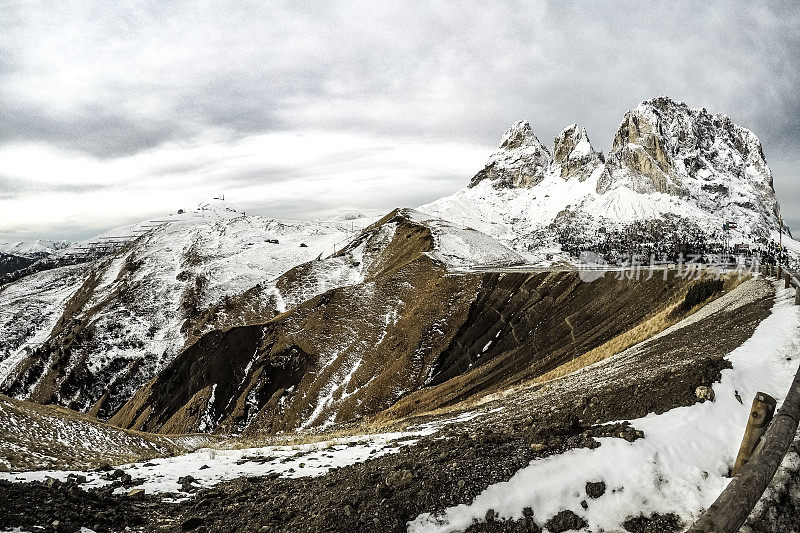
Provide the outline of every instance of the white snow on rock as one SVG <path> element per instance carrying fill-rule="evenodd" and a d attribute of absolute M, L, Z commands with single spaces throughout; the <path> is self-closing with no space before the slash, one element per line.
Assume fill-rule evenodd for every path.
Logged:
<path fill-rule="evenodd" d="M 277 278 L 265 284 L 268 292 L 279 298 L 284 311 L 327 291 L 336 288 L 356 285 L 364 282 L 371 268 L 394 237 L 397 227 L 397 223 L 387 223 L 357 235 L 352 235 L 336 244 L 336 254 L 313 261 L 298 263 L 304 271 L 303 275 L 282 291 L 276 287 Z"/>
<path fill-rule="evenodd" d="M 492 485 L 474 499 L 473 504 L 451 507 L 440 515 L 423 514 L 409 523 L 409 531 L 416 533 L 463 531 L 475 521 L 482 521 L 488 509 L 494 509 L 503 518 L 521 519 L 523 507 L 531 507 L 540 522 L 567 508 L 588 521 L 590 530 L 617 531 L 626 517 L 674 512 L 689 523 L 713 502 L 729 481 L 728 472 L 733 464 L 749 414 L 751 399 L 761 390 L 782 402 L 797 370 L 800 345 L 800 310 L 793 305 L 794 290 L 780 288 L 771 315 L 759 325 L 750 339 L 727 356 L 734 368 L 722 370 L 722 381 L 713 385 L 716 400 L 674 409 L 660 415 L 653 414 L 631 421 L 634 427 L 643 431 L 646 437 L 631 443 L 617 438 L 600 438 L 601 446 L 596 449 L 574 449 L 560 455 L 532 461 L 529 466 L 518 471 L 509 481 Z M 584 491 L 587 481 L 604 481 L 608 491 L 598 499 L 588 499 Z M 588 501 L 588 509 L 584 511 L 579 503 L 584 500 Z M 745 401 L 740 404 L 734 395 L 738 392 Z"/>
<path fill-rule="evenodd" d="M 82 362 L 91 373 L 108 375 L 91 394 L 81 391 L 78 408 L 85 410 L 99 399 L 107 385 L 115 381 L 119 398 L 127 398 L 168 363 L 185 344 L 189 332 L 183 326 L 192 314 L 261 283 L 268 282 L 296 265 L 332 253 L 372 220 L 335 218 L 316 220 L 280 220 L 258 216 L 247 216 L 224 201 L 215 200 L 200 205 L 196 210 L 114 229 L 78 245 L 109 239 L 127 243 L 119 252 L 87 263 L 32 274 L 0 288 L 0 383 L 9 374 L 28 348 L 47 339 L 70 298 L 83 287 L 88 291 L 88 297 L 79 311 L 71 316 L 91 325 L 94 335 L 77 346 L 88 355 Z M 117 381 L 142 359 L 139 373 Z M 53 256 L 76 251 L 74 247 L 61 250 Z M 65 405 L 72 398 L 60 398 Z"/>
<path fill-rule="evenodd" d="M 509 245 L 513 250 L 532 262 L 543 262 L 542 249 L 528 238 L 531 233 L 547 226 L 564 208 L 577 206 L 587 198 L 596 196 L 595 190 L 600 172 L 583 181 L 572 180 L 568 181 L 562 179 L 559 174 L 549 174 L 534 188 L 494 188 L 490 182 L 485 180 L 472 187 L 465 188 L 450 196 L 419 207 L 418 210 L 432 217 L 436 217 L 466 227 L 470 227 Z"/>
<path fill-rule="evenodd" d="M 429 228 L 434 239 L 434 250 L 429 255 L 445 264 L 448 268 L 457 269 L 479 265 L 510 265 L 524 263 L 524 258 L 494 238 L 469 227 L 462 226 L 431 217 L 419 211 L 407 209 L 402 211 L 413 221 Z"/>
<path fill-rule="evenodd" d="M 66 303 L 85 279 L 85 269 L 83 264 L 58 268 L 22 278 L 14 283 L 0 287 L 0 364 L 0 382 L 24 355 L 24 347 L 37 345 L 45 340 L 59 318 Z"/>
<path fill-rule="evenodd" d="M 581 238 L 590 242 L 601 231 L 623 227 L 637 221 L 659 221 L 668 217 L 696 225 L 710 237 L 720 239 L 724 222 L 733 222 L 738 225 L 728 236 L 732 242 L 755 242 L 778 230 L 778 206 L 772 184 L 772 174 L 765 161 L 759 140 L 752 132 L 733 123 L 724 115 L 711 115 L 704 109 L 694 109 L 663 96 L 642 103 L 626 115 L 617 132 L 612 150 L 606 158 L 592 148 L 585 131 L 574 124 L 555 138 L 553 159 L 524 122 L 517 122 L 504 136 L 501 145 L 465 189 L 417 208 L 429 215 L 478 230 L 504 242 L 533 262 L 542 262 L 542 254 L 553 251 L 543 247 L 543 234 L 554 238 L 559 227 L 581 232 Z"/>

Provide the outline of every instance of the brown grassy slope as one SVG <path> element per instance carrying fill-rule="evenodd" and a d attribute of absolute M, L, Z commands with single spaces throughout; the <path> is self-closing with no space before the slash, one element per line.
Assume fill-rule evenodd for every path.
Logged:
<path fill-rule="evenodd" d="M 97 347 L 95 335 L 95 321 L 102 311 L 118 301 L 132 302 L 136 300 L 136 288 L 132 286 L 133 273 L 141 266 L 129 255 L 124 259 L 114 279 L 115 289 L 100 297 L 97 292 L 104 275 L 117 259 L 130 252 L 135 244 L 131 242 L 118 252 L 93 263 L 83 283 L 67 302 L 48 338 L 42 345 L 29 353 L 3 382 L 0 391 L 10 396 L 21 397 L 43 404 L 57 403 L 76 410 L 80 409 L 97 414 L 104 414 L 107 401 L 113 403 L 118 407 L 123 401 L 116 385 L 133 379 L 141 368 L 142 358 L 115 361 L 116 371 L 120 377 L 117 383 L 102 382 L 108 377 L 89 370 L 87 363 L 88 352 Z"/>
<path fill-rule="evenodd" d="M 138 419 L 147 407 L 155 410 L 142 427 L 152 431 L 195 430 L 206 412 L 220 422 L 219 431 L 242 430 L 274 432 L 306 425 L 313 427 L 327 420 L 344 423 L 357 421 L 386 409 L 383 419 L 439 408 L 475 395 L 492 392 L 541 374 L 599 346 L 648 320 L 679 298 L 687 282 L 683 279 L 617 280 L 611 276 L 586 284 L 574 273 L 447 275 L 443 268 L 423 255 L 401 267 L 366 284 L 332 290 L 263 325 L 210 334 L 184 353 L 156 381 L 146 396 L 139 395 L 136 407 L 118 422 L 125 424 Z M 215 403 L 210 408 L 201 401 L 216 383 Z M 321 398 L 327 398 L 330 404 L 314 412 Z M 243 375 L 255 352 L 255 361 Z"/>
<path fill-rule="evenodd" d="M 390 406 L 403 393 L 423 386 L 432 365 L 466 315 L 475 292 L 475 276 L 447 276 L 443 266 L 423 254 L 433 246 L 429 231 L 396 213 L 383 220 L 397 225 L 390 243 L 379 251 L 370 265 L 365 283 L 337 288 L 309 300 L 263 324 L 233 328 L 207 334 L 177 357 L 160 375 L 111 419 L 114 424 L 162 432 L 208 429 L 219 424 L 220 431 L 242 430 L 249 425 L 271 432 L 330 421 L 352 421 Z M 315 273 L 313 264 L 305 264 L 291 270 L 278 281 L 278 286 L 300 284 Z M 321 398 L 328 398 L 330 405 L 314 412 Z M 209 406 L 212 387 L 214 402 Z M 212 426 L 202 423 L 212 419 Z"/>
<path fill-rule="evenodd" d="M 102 463 L 117 464 L 186 452 L 188 448 L 182 445 L 183 439 L 167 439 L 162 436 L 120 429 L 99 421 L 92 417 L 63 408 L 16 400 L 0 395 L 0 470 L 61 469 L 87 469 Z M 204 442 L 210 437 L 203 437 Z"/>
<path fill-rule="evenodd" d="M 655 336 L 715 299 L 721 294 L 732 290 L 750 277 L 733 274 L 722 278 L 722 292 L 716 294 L 697 303 L 690 303 L 687 307 L 687 299 L 677 294 L 675 303 L 669 303 L 661 310 L 643 322 L 592 350 L 540 376 L 533 379 L 533 383 L 542 383 L 568 374 L 612 356 Z M 708 280 L 712 281 L 717 277 L 709 275 L 692 283 L 696 285 L 703 284 Z"/>
<path fill-rule="evenodd" d="M 688 281 L 670 274 L 666 280 L 661 276 L 638 280 L 619 280 L 610 274 L 591 283 L 582 282 L 576 272 L 529 274 L 492 274 L 484 277 L 480 293 L 473 304 L 468 318 L 437 365 L 431 386 L 406 396 L 377 418 L 382 421 L 437 409 L 479 395 L 491 393 L 542 375 L 597 348 L 655 317 L 666 308 L 672 306 L 682 298 Z"/>

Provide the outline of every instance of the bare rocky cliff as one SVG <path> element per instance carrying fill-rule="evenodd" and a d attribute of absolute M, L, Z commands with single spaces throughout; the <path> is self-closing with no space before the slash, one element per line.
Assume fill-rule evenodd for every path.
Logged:
<path fill-rule="evenodd" d="M 641 102 L 637 107 L 626 113 L 614 137 L 612 148 L 606 156 L 594 149 L 585 130 L 574 123 L 555 137 L 552 153 L 537 139 L 529 122 L 517 122 L 505 133 L 500 145 L 466 187 L 452 195 L 422 206 L 418 209 L 433 216 L 474 227 L 507 243 L 531 261 L 540 262 L 548 251 L 558 261 L 574 261 L 574 250 L 594 250 L 631 244 L 625 235 L 638 235 L 642 226 L 659 226 L 639 242 L 650 247 L 641 253 L 679 254 L 684 248 L 670 243 L 701 243 L 695 253 L 719 253 L 717 249 L 707 250 L 704 242 L 748 244 L 753 251 L 778 239 L 780 209 L 773 186 L 772 175 L 756 135 L 724 115 L 714 114 L 662 96 Z M 628 256 L 640 250 L 626 249 Z M 723 227 L 731 230 L 723 236 Z"/>
<path fill-rule="evenodd" d="M 474 186 L 484 180 L 491 181 L 496 188 L 531 187 L 541 182 L 551 163 L 552 157 L 549 151 L 539 140 L 533 132 L 529 123 L 525 121 L 518 121 L 511 126 L 503 136 L 499 150 L 491 155 L 484 168 L 473 177 L 470 186 Z"/>
<path fill-rule="evenodd" d="M 608 158 L 612 178 L 609 188 L 619 184 L 643 193 L 660 192 L 691 199 L 700 209 L 709 210 L 727 208 L 733 213 L 749 212 L 757 222 L 771 229 L 777 229 L 778 205 L 775 196 L 771 172 L 765 160 L 760 142 L 752 132 L 733 123 L 729 117 L 721 114 L 711 114 L 704 109 L 694 109 L 665 97 L 659 97 L 642 103 L 635 109 L 627 113 L 615 136 L 613 146 Z"/>

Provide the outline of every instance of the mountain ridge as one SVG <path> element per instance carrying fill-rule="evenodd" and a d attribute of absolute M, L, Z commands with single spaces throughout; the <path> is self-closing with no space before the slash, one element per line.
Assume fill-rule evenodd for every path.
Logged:
<path fill-rule="evenodd" d="M 663 96 L 641 102 L 636 108 L 626 113 L 616 132 L 612 148 L 607 155 L 593 148 L 585 129 L 573 123 L 555 137 L 552 153 L 540 142 L 527 121 L 517 121 L 504 133 L 499 147 L 463 190 L 419 207 L 421 211 L 443 219 L 474 227 L 507 243 L 533 261 L 541 260 L 532 251 L 562 252 L 565 247 L 590 249 L 606 240 L 601 234 L 611 231 L 630 232 L 632 225 L 651 222 L 664 225 L 664 231 L 649 238 L 650 244 L 658 240 L 698 240 L 765 245 L 781 230 L 791 237 L 788 226 L 779 227 L 780 208 L 774 191 L 771 171 L 766 163 L 760 141 L 751 131 L 734 123 L 728 116 L 690 107 Z M 560 260 L 570 260 L 563 253 Z"/>

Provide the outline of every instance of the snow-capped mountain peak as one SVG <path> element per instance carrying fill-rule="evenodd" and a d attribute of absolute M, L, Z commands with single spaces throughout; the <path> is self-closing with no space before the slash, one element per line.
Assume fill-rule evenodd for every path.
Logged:
<path fill-rule="evenodd" d="M 772 175 L 763 155 L 760 141 L 751 131 L 735 124 L 726 115 L 709 113 L 704 109 L 692 109 L 684 103 L 662 96 L 641 103 L 626 114 L 615 136 L 613 146 L 608 158 L 611 179 L 597 191 L 603 193 L 616 186 L 624 186 L 638 193 L 664 193 L 687 199 L 704 211 L 717 211 L 756 230 L 778 230 L 778 206 L 772 184 Z"/>
<path fill-rule="evenodd" d="M 582 182 L 593 173 L 595 169 L 603 165 L 605 161 L 603 154 L 592 147 L 585 129 L 580 127 L 576 124 L 572 124 L 563 130 L 554 140 L 553 165 L 560 174 L 562 178 L 566 180 L 576 176 Z"/>
<path fill-rule="evenodd" d="M 573 123 L 554 139 L 553 157 L 530 130 L 528 122 L 516 122 L 506 133 L 500 146 L 465 189 L 419 208 L 424 212 L 489 233 L 535 260 L 543 248 L 552 253 L 567 247 L 596 245 L 614 231 L 625 233 L 630 225 L 643 224 L 649 228 L 641 238 L 652 246 L 689 239 L 723 240 L 723 227 L 735 229 L 724 238 L 760 245 L 777 238 L 779 208 L 772 185 L 772 177 L 757 137 L 750 131 L 733 123 L 729 117 L 695 108 L 663 96 L 642 102 L 626 113 L 616 133 L 612 149 L 606 158 L 593 148 L 584 129 Z"/>
<path fill-rule="evenodd" d="M 482 181 L 487 180 L 491 182 L 495 188 L 528 187 L 534 186 L 542 180 L 552 160 L 550 152 L 538 139 L 527 121 L 516 121 L 506 132 L 502 138 L 499 149 L 490 156 L 484 168 L 474 176 L 469 186 L 473 187 Z"/>
<path fill-rule="evenodd" d="M 537 146 L 541 145 L 538 139 L 533 132 L 529 122 L 520 120 L 510 126 L 501 139 L 500 148 L 508 150 L 532 146 Z"/>

